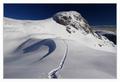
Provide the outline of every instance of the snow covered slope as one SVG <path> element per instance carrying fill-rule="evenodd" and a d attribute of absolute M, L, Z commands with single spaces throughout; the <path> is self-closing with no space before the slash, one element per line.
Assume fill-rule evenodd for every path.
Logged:
<path fill-rule="evenodd" d="M 78 12 L 74 11 L 68 11 L 66 12 L 59 12 L 52 17 L 44 20 L 19 20 L 8 18 L 4 18 L 4 77 L 7 78 L 115 78 L 116 76 L 116 45 L 105 37 L 99 34 L 96 34 L 92 29 L 84 18 Z"/>
<path fill-rule="evenodd" d="M 95 30 L 96 33 L 102 35 L 106 37 L 115 44 L 116 44 L 116 40 L 117 42 L 116 37 L 117 37 L 115 32 L 103 30 Z"/>

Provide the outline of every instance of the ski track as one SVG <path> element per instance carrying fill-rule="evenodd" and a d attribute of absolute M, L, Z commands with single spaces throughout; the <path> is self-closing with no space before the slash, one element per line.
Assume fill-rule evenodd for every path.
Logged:
<path fill-rule="evenodd" d="M 66 48 L 65 51 L 65 52 L 62 59 L 61 60 L 61 61 L 58 67 L 52 70 L 48 73 L 48 78 L 50 79 L 54 78 L 58 78 L 56 74 L 58 72 L 62 69 L 66 59 L 68 52 L 68 44 L 63 40 Z"/>
<path fill-rule="evenodd" d="M 110 37 L 113 37 L 114 36 L 110 36 L 106 35 L 108 39 L 105 38 L 102 34 L 98 34 L 93 31 L 91 27 L 85 19 L 86 18 L 82 17 L 80 13 L 75 11 L 62 11 L 64 12 L 59 12 L 54 15 L 53 17 L 43 20 L 34 21 L 30 20 L 17 20 L 9 18 L 4 18 L 4 71 L 4 77 L 7 78 L 34 78 L 38 77 L 39 78 L 46 77 L 50 79 L 61 78 L 60 75 L 64 78 L 74 78 L 72 77 L 77 78 L 77 77 L 81 78 L 85 77 L 86 78 L 104 78 L 108 77 L 111 78 L 116 77 L 116 68 L 116 64 L 115 60 L 116 60 L 114 55 L 116 51 L 115 52 L 116 45 L 114 45 L 111 41 L 115 41 L 117 40 L 113 38 Z M 68 41 L 72 41 L 70 45 Z M 49 58 L 50 55 L 50 59 L 47 60 L 47 56 Z M 61 40 L 57 42 L 56 39 Z M 109 36 L 111 40 L 109 42 Z M 71 50 L 71 53 L 67 52 Z M 46 59 L 46 61 L 41 61 L 45 59 Z M 59 42 L 64 41 L 61 43 Z M 28 28 L 25 27 L 30 27 Z M 75 55 L 72 54 L 77 54 Z M 64 65 L 64 70 L 63 68 Z"/>

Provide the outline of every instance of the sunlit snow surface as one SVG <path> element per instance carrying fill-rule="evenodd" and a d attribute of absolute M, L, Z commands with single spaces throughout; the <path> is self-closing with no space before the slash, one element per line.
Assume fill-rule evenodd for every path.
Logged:
<path fill-rule="evenodd" d="M 57 23 L 51 18 L 50 19 L 34 21 L 26 20 L 23 21 L 6 18 L 4 18 L 4 78 L 116 78 L 116 47 L 113 43 L 108 40 L 101 40 L 95 37 L 91 34 L 85 34 L 81 32 L 77 31 L 73 28 L 72 30 L 76 32 L 72 34 L 71 34 L 67 32 L 65 26 Z"/>

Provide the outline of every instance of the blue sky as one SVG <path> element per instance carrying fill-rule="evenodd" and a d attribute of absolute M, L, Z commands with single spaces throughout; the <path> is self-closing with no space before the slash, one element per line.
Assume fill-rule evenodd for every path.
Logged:
<path fill-rule="evenodd" d="M 116 4 L 4 4 L 4 16 L 7 17 L 18 19 L 21 19 L 26 20 L 24 19 L 38 20 L 45 19 L 51 17 L 56 13 L 60 11 L 68 11 L 73 10 L 77 11 L 87 20 L 90 25 L 116 25 Z"/>

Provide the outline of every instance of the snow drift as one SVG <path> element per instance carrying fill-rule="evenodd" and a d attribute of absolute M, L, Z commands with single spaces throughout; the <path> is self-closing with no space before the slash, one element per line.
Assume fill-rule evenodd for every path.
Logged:
<path fill-rule="evenodd" d="M 95 33 L 92 29 L 88 23 L 78 12 L 74 11 L 66 11 L 62 12 L 59 12 L 52 17 L 44 20 L 18 20 L 4 17 L 4 78 L 116 78 L 116 45 L 106 37 L 101 34 Z"/>

